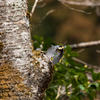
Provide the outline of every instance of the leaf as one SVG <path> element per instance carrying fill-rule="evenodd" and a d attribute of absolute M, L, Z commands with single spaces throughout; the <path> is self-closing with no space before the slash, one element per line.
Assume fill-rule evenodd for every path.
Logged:
<path fill-rule="evenodd" d="M 40 45 L 37 43 L 35 43 L 33 44 L 35 49 L 38 48 L 40 48 Z"/>
<path fill-rule="evenodd" d="M 78 53 L 74 52 L 70 52 L 70 56 L 73 57 L 78 57 L 79 56 Z"/>
<path fill-rule="evenodd" d="M 99 87 L 99 83 L 91 83 L 89 84 L 91 88 L 95 89 Z"/>
<path fill-rule="evenodd" d="M 71 96 L 71 99 L 69 100 L 80 100 L 75 96 Z"/>
<path fill-rule="evenodd" d="M 94 99 L 91 93 L 88 93 L 87 95 L 89 99 L 90 100 L 94 100 Z"/>
<path fill-rule="evenodd" d="M 43 40 L 43 37 L 37 36 L 33 36 L 36 41 L 37 41 L 40 45 Z"/>
<path fill-rule="evenodd" d="M 98 80 L 100 80 L 100 71 L 98 74 Z"/>
<path fill-rule="evenodd" d="M 65 49 L 67 52 L 67 53 L 71 52 L 72 49 L 71 48 L 68 44 Z"/>
<path fill-rule="evenodd" d="M 43 49 L 45 52 L 49 46 L 50 47 L 52 43 L 52 39 L 50 38 L 48 38 L 44 40 Z"/>
<path fill-rule="evenodd" d="M 71 65 L 75 65 L 75 61 L 73 59 L 69 58 L 67 60 Z"/>
<path fill-rule="evenodd" d="M 75 78 L 74 77 L 71 79 L 72 85 L 73 87 L 77 87 L 77 82 Z"/>
<path fill-rule="evenodd" d="M 94 81 L 98 80 L 98 74 L 93 72 L 92 75 L 92 77 Z"/>
<path fill-rule="evenodd" d="M 78 87 L 82 90 L 85 90 L 85 88 L 81 83 Z"/>
<path fill-rule="evenodd" d="M 91 90 L 91 95 L 95 98 L 97 98 L 97 94 L 95 90 Z"/>

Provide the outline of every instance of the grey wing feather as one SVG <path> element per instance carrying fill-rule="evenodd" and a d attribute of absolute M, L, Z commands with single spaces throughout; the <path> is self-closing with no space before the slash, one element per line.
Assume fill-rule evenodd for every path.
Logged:
<path fill-rule="evenodd" d="M 57 64 L 63 55 L 64 54 L 60 54 L 59 52 L 59 54 L 55 56 L 52 62 L 53 62 L 53 65 Z"/>
<path fill-rule="evenodd" d="M 53 46 L 51 47 L 47 50 L 46 55 L 49 57 L 53 57 L 56 52 L 56 49 L 60 46 Z"/>

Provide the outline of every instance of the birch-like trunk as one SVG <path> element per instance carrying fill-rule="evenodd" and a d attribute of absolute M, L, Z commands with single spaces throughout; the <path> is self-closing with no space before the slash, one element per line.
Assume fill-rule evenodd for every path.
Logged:
<path fill-rule="evenodd" d="M 51 79 L 53 72 L 53 68 L 52 63 L 48 57 L 43 53 L 39 52 L 32 52 L 32 46 L 31 41 L 30 30 L 29 21 L 26 16 L 27 16 L 27 1 L 25 0 L 0 0 L 0 100 L 42 100 L 44 97 L 44 92 L 48 85 L 48 84 L 51 80 Z"/>

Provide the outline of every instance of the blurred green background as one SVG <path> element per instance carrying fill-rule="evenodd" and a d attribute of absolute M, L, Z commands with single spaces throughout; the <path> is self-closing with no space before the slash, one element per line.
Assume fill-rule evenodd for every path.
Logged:
<path fill-rule="evenodd" d="M 38 2 L 37 6 L 33 14 L 32 21 L 31 19 L 32 30 L 31 34 L 32 36 L 33 42 L 34 40 L 33 36 L 36 35 L 44 37 L 44 39 L 51 37 L 53 42 L 57 44 L 63 44 L 65 45 L 70 44 L 74 44 L 82 42 L 96 41 L 100 39 L 100 16 L 98 16 L 96 12 L 96 8 L 94 7 L 86 7 L 80 6 L 68 5 L 71 7 L 76 9 L 83 10 L 87 12 L 92 12 L 91 14 L 87 14 L 73 10 L 72 10 L 65 6 L 60 2 L 56 0 L 43 0 L 42 2 Z M 100 49 L 100 47 L 90 47 L 92 48 L 88 48 L 84 49 L 84 51 L 80 53 L 78 58 L 88 63 L 100 66 L 100 54 L 95 51 Z M 50 14 L 40 23 L 39 22 L 45 15 L 49 10 L 54 10 L 56 11 Z M 29 4 L 28 3 L 29 12 L 30 12 L 34 3 L 34 0 L 28 0 Z M 42 6 L 44 7 L 41 7 Z"/>

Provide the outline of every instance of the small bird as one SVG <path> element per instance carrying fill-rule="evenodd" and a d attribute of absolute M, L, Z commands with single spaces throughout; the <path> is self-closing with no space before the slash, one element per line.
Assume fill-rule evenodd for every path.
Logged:
<path fill-rule="evenodd" d="M 54 65 L 57 64 L 63 55 L 64 51 L 64 48 L 65 47 L 61 46 L 56 45 L 58 46 L 53 46 L 48 49 L 46 53 L 47 56 L 51 58 L 52 57 L 53 57 L 53 61 L 52 62 Z"/>

